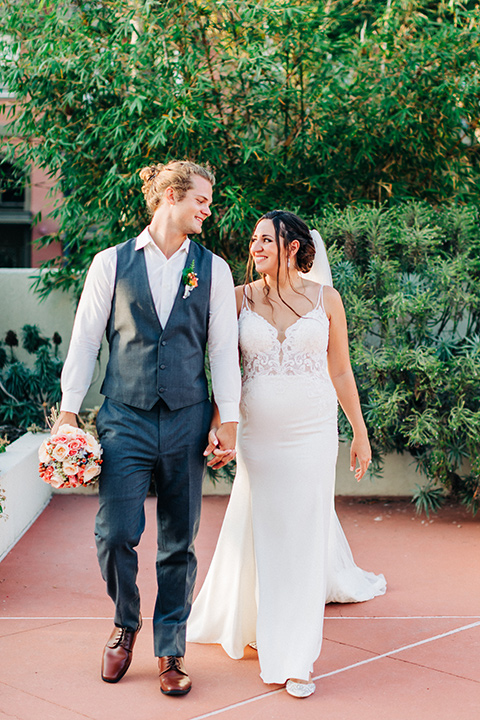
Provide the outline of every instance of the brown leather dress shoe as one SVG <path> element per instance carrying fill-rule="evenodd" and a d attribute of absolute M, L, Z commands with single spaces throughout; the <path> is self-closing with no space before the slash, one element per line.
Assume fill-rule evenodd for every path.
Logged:
<path fill-rule="evenodd" d="M 191 680 L 186 671 L 184 664 L 183 657 L 167 656 L 159 657 L 158 661 L 161 693 L 169 695 L 184 695 L 190 691 L 192 684 Z"/>
<path fill-rule="evenodd" d="M 126 628 L 115 627 L 104 649 L 101 673 L 102 678 L 105 682 L 114 683 L 118 682 L 126 673 L 132 661 L 132 653 L 137 635 L 141 628 L 142 623 L 141 618 L 137 631 L 133 631 Z"/>

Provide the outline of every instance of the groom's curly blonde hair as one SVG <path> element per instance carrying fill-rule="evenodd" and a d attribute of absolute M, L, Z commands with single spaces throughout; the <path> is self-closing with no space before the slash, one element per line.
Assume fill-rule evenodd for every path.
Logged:
<path fill-rule="evenodd" d="M 143 168 L 139 173 L 140 177 L 143 181 L 142 190 L 149 213 L 153 215 L 162 201 L 166 189 L 171 186 L 174 191 L 176 200 L 181 201 L 192 186 L 192 177 L 196 175 L 205 178 L 213 187 L 215 183 L 215 177 L 212 171 L 208 168 L 189 161 L 181 161 L 173 160 L 165 164 L 155 164 Z"/>

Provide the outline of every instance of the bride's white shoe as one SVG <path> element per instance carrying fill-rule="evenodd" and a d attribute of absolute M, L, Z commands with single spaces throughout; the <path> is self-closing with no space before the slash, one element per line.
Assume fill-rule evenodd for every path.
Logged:
<path fill-rule="evenodd" d="M 300 698 L 304 698 L 308 697 L 314 693 L 316 688 L 315 684 L 312 682 L 297 682 L 291 679 L 288 679 L 286 685 L 286 689 L 287 693 L 294 697 Z"/>

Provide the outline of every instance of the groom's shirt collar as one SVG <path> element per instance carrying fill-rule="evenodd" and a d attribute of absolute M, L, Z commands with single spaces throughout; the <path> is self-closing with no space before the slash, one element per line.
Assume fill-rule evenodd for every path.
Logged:
<path fill-rule="evenodd" d="M 136 240 L 135 249 L 138 250 L 146 247 L 150 245 L 152 249 L 161 255 L 162 257 L 166 259 L 162 251 L 158 247 L 155 243 L 149 231 L 147 226 L 138 236 Z M 190 243 L 190 239 L 187 237 L 178 250 L 170 257 L 174 257 L 180 254 L 188 254 L 189 250 Z"/>

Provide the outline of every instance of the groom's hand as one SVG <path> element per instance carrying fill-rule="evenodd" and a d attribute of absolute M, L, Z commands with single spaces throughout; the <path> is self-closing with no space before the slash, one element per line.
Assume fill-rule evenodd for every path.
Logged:
<path fill-rule="evenodd" d="M 51 435 L 55 435 L 58 431 L 59 427 L 64 424 L 70 425 L 74 427 L 78 427 L 77 418 L 76 414 L 74 413 L 64 411 L 60 412 L 59 416 L 51 429 Z"/>
<path fill-rule="evenodd" d="M 222 467 L 232 460 L 236 456 L 235 443 L 236 445 L 237 422 L 222 423 L 220 427 L 211 429 L 208 438 L 209 442 L 203 454 L 207 456 L 213 453 L 213 458 L 207 462 L 207 465 L 213 469 L 218 469 Z"/>
<path fill-rule="evenodd" d="M 218 441 L 216 435 L 218 428 L 216 427 L 212 427 L 209 432 L 208 439 L 208 444 L 203 454 L 206 456 L 210 455 L 218 446 Z"/>

